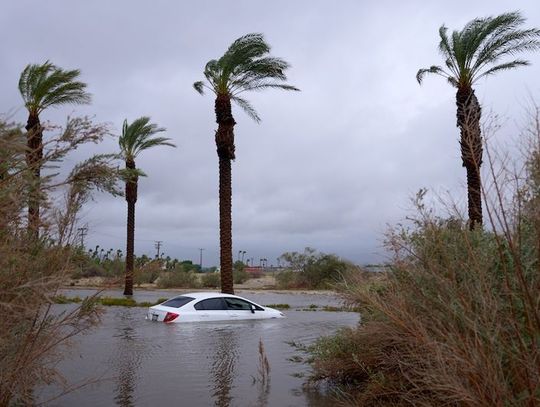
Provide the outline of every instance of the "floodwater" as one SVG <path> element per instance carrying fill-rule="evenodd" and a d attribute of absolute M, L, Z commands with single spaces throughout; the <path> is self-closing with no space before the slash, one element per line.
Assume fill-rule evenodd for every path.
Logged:
<path fill-rule="evenodd" d="M 145 320 L 146 308 L 106 307 L 101 324 L 91 332 L 77 339 L 68 356 L 58 367 L 71 387 L 84 386 L 45 404 L 56 406 L 153 406 L 157 405 L 178 406 L 328 406 L 334 404 L 331 397 L 315 389 L 303 386 L 310 368 L 298 359 L 307 356 L 291 345 L 292 342 L 308 345 L 321 336 L 332 334 L 341 327 L 358 324 L 359 314 L 349 312 L 301 311 L 312 304 L 337 306 L 342 304 L 337 297 L 325 294 L 282 294 L 266 292 L 236 292 L 262 305 L 277 304 L 289 304 L 291 309 L 283 311 L 288 318 L 271 320 L 172 324 L 155 323 Z M 138 301 L 153 301 L 163 297 L 172 297 L 180 292 L 140 291 L 133 297 Z M 40 391 L 40 400 L 49 400 L 61 391 L 57 386 L 50 386 Z M 259 347 L 261 341 L 269 364 L 268 374 L 262 374 Z M 91 294 L 92 290 L 67 290 L 64 294 L 68 296 L 84 296 Z M 119 294 L 104 292 L 105 297 Z M 60 310 L 73 304 L 57 306 Z"/>

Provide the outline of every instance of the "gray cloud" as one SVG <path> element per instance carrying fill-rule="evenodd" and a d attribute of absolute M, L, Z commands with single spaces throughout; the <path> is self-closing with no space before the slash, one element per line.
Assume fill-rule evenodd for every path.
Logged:
<path fill-rule="evenodd" d="M 453 90 L 443 81 L 432 77 L 420 88 L 414 78 L 418 68 L 441 62 L 437 50 L 437 29 L 443 23 L 456 29 L 474 17 L 509 11 L 505 1 L 454 2 L 452 7 L 439 3 L 383 1 L 376 3 L 350 1 L 330 2 L 315 1 L 233 2 L 100 1 L 76 3 L 65 0 L 52 3 L 23 0 L 4 3 L 0 21 L 4 57 L 0 61 L 0 112 L 12 111 L 20 122 L 26 119 L 16 87 L 19 72 L 28 63 L 49 60 L 65 68 L 79 67 L 95 98 L 90 106 L 49 111 L 44 118 L 61 123 L 67 113 L 88 114 L 109 125 L 117 135 L 124 119 L 147 115 L 168 130 L 167 134 L 178 145 L 177 149 L 159 148 L 141 155 L 137 163 L 149 176 L 141 181 L 137 211 L 137 252 L 152 252 L 153 240 L 164 240 L 167 254 L 198 260 L 198 247 L 205 248 L 205 265 L 218 262 L 217 160 L 213 137 L 215 128 L 212 96 L 200 97 L 190 86 L 201 77 L 205 61 L 220 55 L 233 39 L 248 32 L 264 32 L 275 53 L 291 62 L 290 81 L 302 89 L 301 93 L 268 92 L 249 96 L 264 120 L 258 126 L 236 108 L 237 161 L 233 164 L 233 223 L 235 250 L 248 250 L 248 257 L 274 259 L 284 250 L 299 250 L 308 245 L 344 256 L 360 263 L 383 259 L 382 235 L 387 226 L 408 214 L 409 197 L 422 187 L 449 194 L 462 205 L 465 199 L 464 172 L 460 166 Z M 528 96 L 539 96 L 540 56 L 528 55 L 533 65 L 480 82 L 477 91 L 486 111 L 491 109 L 507 117 L 520 118 Z M 125 231 L 125 201 L 101 195 L 85 211 L 84 221 L 90 225 L 89 244 L 123 248 Z M 117 141 L 109 138 L 100 145 L 82 149 L 72 156 L 68 165 L 96 151 L 115 151 Z M 535 0 L 519 2 L 529 25 L 540 26 L 540 8 Z M 504 138 L 517 132 L 513 121 L 499 137 Z"/>

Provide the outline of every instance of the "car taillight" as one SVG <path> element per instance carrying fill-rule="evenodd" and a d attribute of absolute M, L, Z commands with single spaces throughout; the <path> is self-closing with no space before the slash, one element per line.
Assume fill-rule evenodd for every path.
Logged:
<path fill-rule="evenodd" d="M 175 313 L 169 312 L 168 311 L 164 319 L 165 324 L 166 323 L 171 322 L 177 318 L 180 315 Z"/>

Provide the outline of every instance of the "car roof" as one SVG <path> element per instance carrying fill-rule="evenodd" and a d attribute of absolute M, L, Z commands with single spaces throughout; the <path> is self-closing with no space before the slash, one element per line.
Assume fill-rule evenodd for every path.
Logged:
<path fill-rule="evenodd" d="M 180 295 L 175 297 L 190 297 L 198 300 L 202 299 L 213 298 L 223 298 L 227 297 L 231 298 L 239 298 L 244 299 L 243 297 L 235 296 L 237 295 L 219 293 L 217 292 L 193 292 L 189 293 L 184 293 Z"/>

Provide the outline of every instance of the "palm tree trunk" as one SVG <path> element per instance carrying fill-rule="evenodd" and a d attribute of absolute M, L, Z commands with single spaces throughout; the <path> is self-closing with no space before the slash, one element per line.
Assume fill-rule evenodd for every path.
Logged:
<path fill-rule="evenodd" d="M 135 206 L 137 199 L 137 188 L 138 176 L 130 174 L 130 178 L 126 182 L 125 195 L 127 203 L 127 233 L 126 256 L 125 286 L 124 295 L 133 295 L 134 260 L 134 247 L 135 225 Z M 135 170 L 135 163 L 133 160 L 129 160 L 125 162 L 127 169 Z"/>
<path fill-rule="evenodd" d="M 27 227 L 29 238 L 36 241 L 39 237 L 40 215 L 40 209 L 41 181 L 40 176 L 43 154 L 43 134 L 38 115 L 34 114 L 30 114 L 25 127 L 27 131 L 27 141 L 26 164 L 32 174 L 29 188 L 28 207 L 28 222 Z"/>
<path fill-rule="evenodd" d="M 233 281 L 233 267 L 232 244 L 232 193 L 231 160 L 219 157 L 219 203 L 220 225 L 220 244 L 221 288 L 222 293 L 234 294 Z"/>
<path fill-rule="evenodd" d="M 460 129 L 461 136 L 460 141 L 462 164 L 466 168 L 467 176 L 468 205 L 469 227 L 472 230 L 482 225 L 482 210 L 481 179 L 480 170 L 482 162 L 482 156 L 483 150 L 480 125 L 481 113 L 481 108 L 479 103 L 472 88 L 459 88 L 456 95 L 457 115 L 457 125 Z"/>
<path fill-rule="evenodd" d="M 215 138 L 219 160 L 219 202 L 220 224 L 220 261 L 221 289 L 222 293 L 234 294 L 233 279 L 232 229 L 232 179 L 231 162 L 235 157 L 234 134 L 234 128 L 235 122 L 232 115 L 230 99 L 228 96 L 218 95 L 215 102 L 216 123 L 218 123 L 218 129 L 216 133 Z"/>

